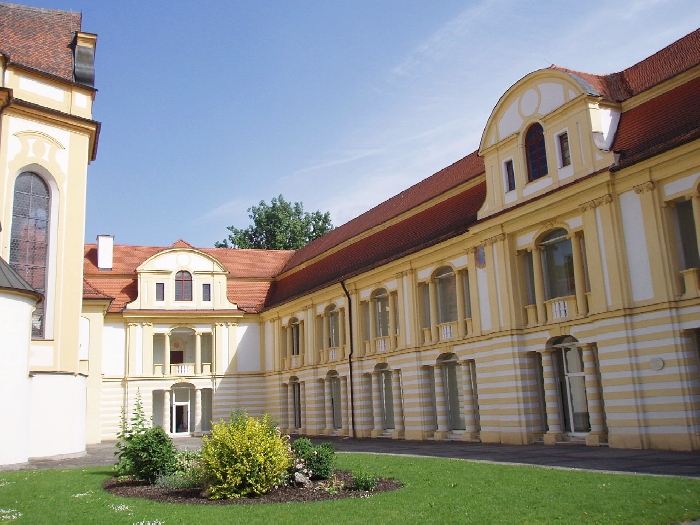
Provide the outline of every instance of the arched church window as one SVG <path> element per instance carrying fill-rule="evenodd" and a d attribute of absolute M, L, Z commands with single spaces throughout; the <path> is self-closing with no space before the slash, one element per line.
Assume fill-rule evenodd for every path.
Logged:
<path fill-rule="evenodd" d="M 22 172 L 15 181 L 13 205 L 10 253 L 10 265 L 19 274 L 38 292 L 45 296 L 47 285 L 47 275 L 49 244 L 50 218 L 50 190 L 45 181 L 37 174 L 30 172 Z M 37 305 L 32 317 L 32 338 L 43 338 L 45 330 L 44 321 L 44 302 Z"/>
<path fill-rule="evenodd" d="M 545 143 L 543 129 L 539 123 L 535 123 L 528 128 L 525 139 L 525 147 L 529 181 L 533 181 L 547 175 L 548 173 Z"/>
<path fill-rule="evenodd" d="M 175 301 L 192 301 L 192 277 L 190 273 L 186 271 L 177 271 L 175 279 Z"/>

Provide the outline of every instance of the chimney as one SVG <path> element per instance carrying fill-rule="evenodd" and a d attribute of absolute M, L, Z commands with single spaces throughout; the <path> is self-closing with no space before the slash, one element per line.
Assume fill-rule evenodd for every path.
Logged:
<path fill-rule="evenodd" d="M 113 265 L 113 254 L 114 236 L 110 235 L 97 235 L 97 265 L 99 270 L 111 270 Z"/>

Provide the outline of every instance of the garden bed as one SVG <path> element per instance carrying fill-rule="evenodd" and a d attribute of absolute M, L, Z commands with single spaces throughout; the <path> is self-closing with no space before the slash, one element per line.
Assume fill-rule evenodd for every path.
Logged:
<path fill-rule="evenodd" d="M 305 486 L 284 485 L 256 498 L 243 498 L 220 500 L 210 500 L 202 496 L 202 489 L 194 488 L 169 489 L 147 484 L 143 482 L 130 480 L 120 481 L 116 478 L 112 478 L 103 483 L 103 488 L 111 494 L 123 497 L 139 498 L 169 503 L 218 505 L 243 504 L 283 503 L 334 500 L 350 498 L 370 497 L 373 493 L 394 491 L 402 487 L 401 483 L 392 479 L 378 478 L 375 489 L 371 492 L 367 492 L 352 490 L 352 473 L 348 471 L 339 471 L 335 470 L 335 479 L 312 481 Z"/>

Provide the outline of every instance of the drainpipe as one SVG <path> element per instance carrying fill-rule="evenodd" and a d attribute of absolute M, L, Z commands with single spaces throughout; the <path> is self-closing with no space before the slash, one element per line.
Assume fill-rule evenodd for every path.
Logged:
<path fill-rule="evenodd" d="M 349 374 L 350 386 L 350 400 L 352 424 L 352 437 L 356 438 L 355 425 L 354 389 L 353 376 L 353 366 L 352 359 L 354 351 L 352 304 L 352 300 L 344 281 L 339 281 L 345 293 L 348 300 L 349 339 L 350 351 L 348 355 Z"/>

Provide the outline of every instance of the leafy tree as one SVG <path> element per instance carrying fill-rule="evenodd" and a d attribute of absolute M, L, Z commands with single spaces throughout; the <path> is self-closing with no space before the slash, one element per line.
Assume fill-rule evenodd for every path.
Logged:
<path fill-rule="evenodd" d="M 269 205 L 264 201 L 260 201 L 259 206 L 253 206 L 247 210 L 253 222 L 247 229 L 238 229 L 232 225 L 227 227 L 230 232 L 227 239 L 214 243 L 217 248 L 254 248 L 276 250 L 300 248 L 315 239 L 327 233 L 333 229 L 329 212 L 323 213 L 316 211 L 312 213 L 304 211 L 302 203 L 296 202 L 292 204 L 280 196 L 272 199 Z"/>

